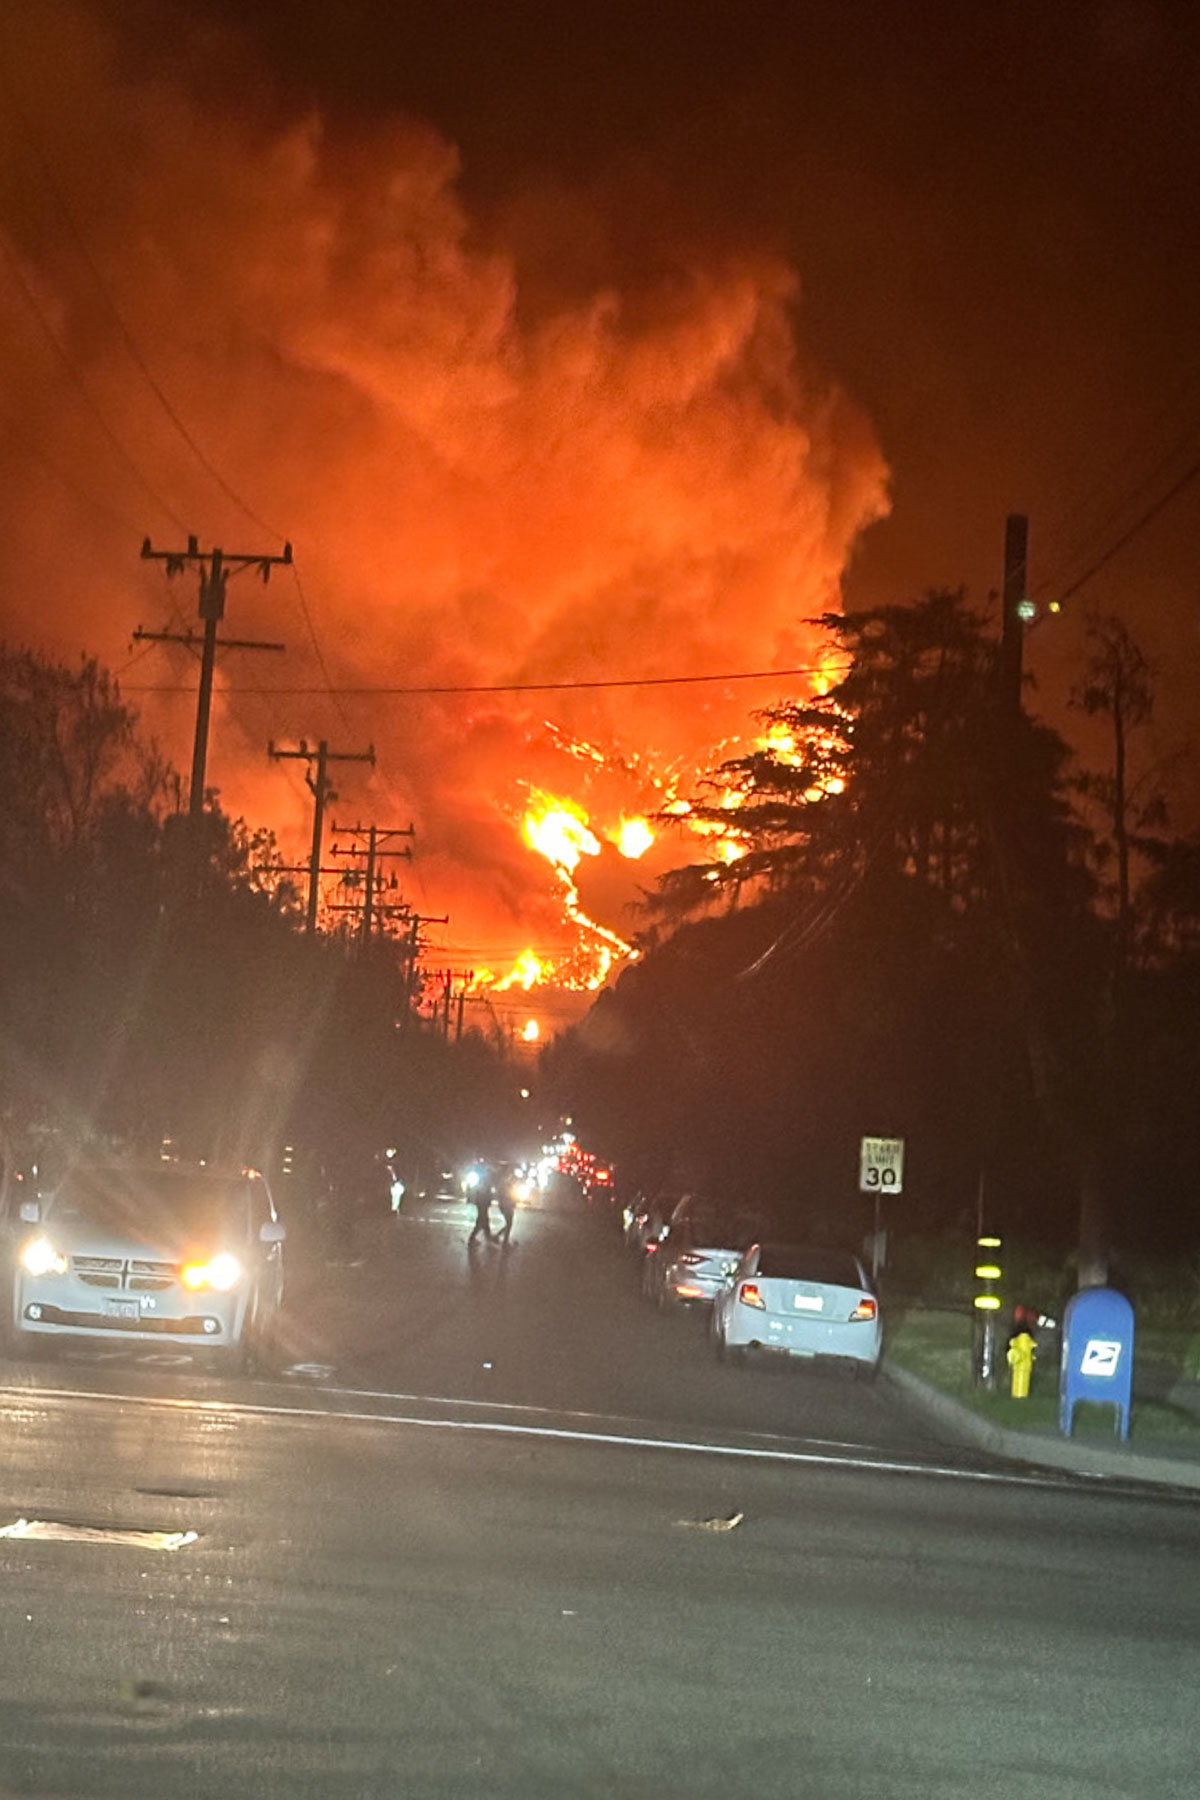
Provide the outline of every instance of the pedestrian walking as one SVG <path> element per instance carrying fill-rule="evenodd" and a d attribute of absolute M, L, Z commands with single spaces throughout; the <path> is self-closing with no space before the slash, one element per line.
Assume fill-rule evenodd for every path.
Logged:
<path fill-rule="evenodd" d="M 511 1238 L 515 1208 L 511 1180 L 505 1179 L 498 1184 L 497 1202 L 502 1218 L 502 1226 L 498 1236 L 498 1241 L 507 1247 Z"/>
<path fill-rule="evenodd" d="M 475 1219 L 467 1244 L 472 1245 L 481 1236 L 489 1242 L 495 1241 L 490 1222 L 491 1186 L 485 1179 L 474 1189 L 473 1202 L 475 1209 Z"/>

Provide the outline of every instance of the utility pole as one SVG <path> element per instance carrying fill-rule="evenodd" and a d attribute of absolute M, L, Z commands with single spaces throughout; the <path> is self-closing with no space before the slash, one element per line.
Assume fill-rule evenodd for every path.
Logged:
<path fill-rule="evenodd" d="M 461 974 L 460 979 L 460 985 L 457 998 L 457 1010 L 455 1042 L 459 1042 L 463 1034 L 465 1005 L 469 988 L 474 983 L 475 973 L 472 969 Z"/>
<path fill-rule="evenodd" d="M 292 545 L 286 542 L 282 555 L 240 552 L 225 553 L 220 547 L 202 554 L 196 536 L 190 534 L 185 551 L 155 550 L 148 536 L 142 543 L 141 558 L 164 561 L 169 579 L 195 566 L 199 573 L 199 615 L 204 628 L 200 638 L 194 633 L 149 632 L 138 626 L 133 640 L 182 644 L 190 649 L 201 644 L 200 674 L 189 801 L 189 816 L 194 829 L 203 813 L 209 727 L 216 652 L 218 648 L 284 652 L 286 646 L 280 643 L 218 638 L 218 626 L 225 612 L 226 588 L 229 577 L 253 567 L 265 583 L 273 566 L 292 564 Z"/>
<path fill-rule="evenodd" d="M 365 946 L 371 940 L 376 913 L 384 914 L 406 911 L 407 907 L 390 907 L 376 902 L 384 883 L 377 864 L 388 859 L 412 860 L 412 847 L 393 848 L 393 839 L 414 837 L 414 827 L 411 823 L 407 828 L 382 828 L 375 824 L 347 826 L 334 823 L 333 831 L 359 839 L 366 838 L 366 871 L 350 872 L 343 878 L 350 881 L 352 874 L 363 873 L 365 889 L 362 903 L 361 940 Z M 362 856 L 364 851 L 360 842 L 342 849 L 334 844 L 332 855 Z"/>
<path fill-rule="evenodd" d="M 433 916 L 433 915 L 410 914 L 409 925 L 404 955 L 406 969 L 405 982 L 405 996 L 406 1002 L 404 1019 L 405 1029 L 415 1016 L 420 952 L 422 947 L 420 936 L 421 926 L 428 924 L 449 924 L 449 915 Z"/>
<path fill-rule="evenodd" d="M 1021 712 L 1023 643 L 1025 625 L 1033 615 L 1033 608 L 1028 598 L 1028 517 L 1020 514 L 1009 514 L 1005 526 L 1000 673 L 1002 711 L 1017 715 Z"/>
<path fill-rule="evenodd" d="M 314 797 L 313 826 L 309 868 L 309 884 L 305 931 L 311 936 L 316 929 L 321 867 L 321 854 L 325 809 L 328 801 L 336 797 L 329 782 L 328 765 L 332 762 L 366 762 L 375 765 L 375 750 L 373 744 L 364 752 L 343 752 L 331 751 L 326 740 L 321 739 L 314 751 L 303 739 L 295 750 L 280 750 L 271 741 L 268 745 L 268 753 L 272 760 L 300 759 L 307 762 L 306 781 Z"/>

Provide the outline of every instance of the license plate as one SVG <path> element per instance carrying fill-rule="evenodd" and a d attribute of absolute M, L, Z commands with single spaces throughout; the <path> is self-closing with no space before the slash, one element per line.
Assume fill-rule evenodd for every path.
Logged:
<path fill-rule="evenodd" d="M 138 1320 L 142 1314 L 138 1301 L 124 1300 L 110 1300 L 106 1301 L 106 1314 L 110 1317 L 128 1320 Z"/>
<path fill-rule="evenodd" d="M 797 1294 L 794 1298 L 794 1307 L 799 1310 L 804 1310 L 814 1312 L 819 1312 L 823 1310 L 823 1300 L 822 1296 Z"/>

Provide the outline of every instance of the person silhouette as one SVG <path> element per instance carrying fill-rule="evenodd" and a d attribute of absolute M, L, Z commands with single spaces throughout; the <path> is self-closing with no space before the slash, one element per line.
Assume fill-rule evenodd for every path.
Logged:
<path fill-rule="evenodd" d="M 511 1179 L 504 1179 L 497 1186 L 496 1200 L 502 1217 L 502 1226 L 497 1240 L 506 1247 L 510 1243 L 514 1219 L 515 1207 Z"/>
<path fill-rule="evenodd" d="M 473 1191 L 473 1202 L 475 1209 L 475 1220 L 468 1238 L 468 1246 L 473 1245 L 480 1236 L 490 1242 L 495 1241 L 490 1222 L 490 1208 L 492 1193 L 491 1182 L 485 1179 L 480 1181 Z"/>

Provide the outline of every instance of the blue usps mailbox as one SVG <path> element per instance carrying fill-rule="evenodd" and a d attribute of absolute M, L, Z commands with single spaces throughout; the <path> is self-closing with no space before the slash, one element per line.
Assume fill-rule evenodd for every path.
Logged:
<path fill-rule="evenodd" d="M 1117 1409 L 1116 1427 L 1123 1440 L 1129 1436 L 1135 1313 L 1127 1297 L 1111 1289 L 1101 1287 L 1080 1290 L 1065 1308 L 1060 1401 L 1060 1432 L 1071 1435 L 1075 1405 L 1081 1400 L 1109 1404 Z"/>

